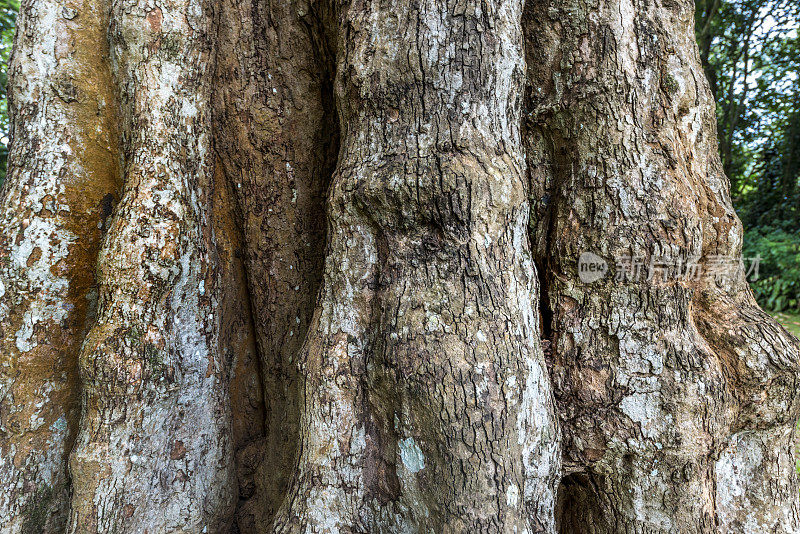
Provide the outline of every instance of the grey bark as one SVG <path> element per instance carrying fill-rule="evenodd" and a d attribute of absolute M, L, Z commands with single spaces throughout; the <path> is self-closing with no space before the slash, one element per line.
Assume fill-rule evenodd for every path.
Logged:
<path fill-rule="evenodd" d="M 306 385 L 300 424 L 300 459 L 290 490 L 276 521 L 276 531 L 332 532 L 347 531 L 394 532 L 519 532 L 552 530 L 554 487 L 558 471 L 558 436 L 538 332 L 536 279 L 526 237 L 528 215 L 519 116 L 524 75 L 521 34 L 521 2 L 466 3 L 455 12 L 442 2 L 343 2 L 336 5 L 336 100 L 340 118 L 341 148 L 328 202 L 330 233 L 321 297 L 299 361 Z"/>
<path fill-rule="evenodd" d="M 96 321 L 83 343 L 80 359 L 82 394 L 80 431 L 69 461 L 73 481 L 69 532 L 218 532 L 227 527 L 235 502 L 229 385 L 231 363 L 219 349 L 221 282 L 210 208 L 214 157 L 211 148 L 211 84 L 209 63 L 214 51 L 210 33 L 213 19 L 208 6 L 194 0 L 178 0 L 155 7 L 128 0 L 113 3 L 110 21 L 111 62 L 119 95 L 124 187 L 98 259 L 99 302 Z"/>

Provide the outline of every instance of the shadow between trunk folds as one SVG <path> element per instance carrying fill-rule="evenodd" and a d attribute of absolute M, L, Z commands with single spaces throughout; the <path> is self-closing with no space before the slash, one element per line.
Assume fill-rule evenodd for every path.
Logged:
<path fill-rule="evenodd" d="M 297 460 L 302 380 L 298 373 L 297 358 L 313 314 L 324 265 L 326 234 L 326 197 L 339 149 L 339 130 L 333 95 L 333 62 L 324 19 L 330 16 L 326 2 L 313 2 L 305 7 L 275 0 L 223 0 L 218 18 L 217 86 L 215 92 L 215 145 L 231 195 L 232 213 L 241 235 L 240 254 L 244 270 L 235 283 L 242 284 L 251 306 L 230 312 L 250 314 L 257 356 L 245 369 L 259 373 L 261 390 L 257 396 L 250 385 L 236 393 L 240 401 L 234 400 L 234 427 L 239 429 L 236 448 L 240 498 L 236 520 L 240 533 L 267 531 L 278 506 L 283 500 Z M 248 408 L 251 402 L 261 404 L 257 410 Z M 263 422 L 253 421 L 263 415 Z"/>

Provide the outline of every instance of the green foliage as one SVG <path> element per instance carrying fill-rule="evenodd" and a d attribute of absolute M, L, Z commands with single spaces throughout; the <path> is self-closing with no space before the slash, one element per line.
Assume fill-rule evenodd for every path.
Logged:
<path fill-rule="evenodd" d="M 774 315 L 781 325 L 794 335 L 796 337 L 800 338 L 800 315 L 789 313 L 775 313 Z"/>
<path fill-rule="evenodd" d="M 720 150 L 724 169 L 731 181 L 731 190 L 735 206 L 745 226 L 744 252 L 747 257 L 761 256 L 761 279 L 752 284 L 759 303 L 768 310 L 779 311 L 800 308 L 800 48 L 800 4 L 795 0 L 696 0 L 696 29 L 701 61 L 716 99 Z"/>
<path fill-rule="evenodd" d="M 747 186 L 754 173 L 753 163 L 766 142 L 778 134 L 793 108 L 797 91 L 797 75 L 800 64 L 800 49 L 797 42 L 797 29 L 800 24 L 800 4 L 795 0 L 696 0 L 696 22 L 702 62 L 717 103 L 718 127 L 721 154 L 724 168 L 731 180 L 734 196 L 740 195 Z"/>
<path fill-rule="evenodd" d="M 6 175 L 9 138 L 9 121 L 7 92 L 8 74 L 8 65 L 11 55 L 17 14 L 20 8 L 19 0 L 0 0 L 0 185 L 4 180 Z"/>
<path fill-rule="evenodd" d="M 751 286 L 759 302 L 768 309 L 779 312 L 786 311 L 800 311 L 800 234 L 779 228 L 757 227 L 746 231 L 744 242 L 744 256 L 750 258 L 761 257 L 758 280 L 751 281 Z"/>

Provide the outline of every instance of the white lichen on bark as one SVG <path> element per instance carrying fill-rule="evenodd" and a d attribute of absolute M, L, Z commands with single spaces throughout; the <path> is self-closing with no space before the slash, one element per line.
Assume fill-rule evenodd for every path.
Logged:
<path fill-rule="evenodd" d="M 797 532 L 797 476 L 786 456 L 798 412 L 796 341 L 758 308 L 740 272 L 724 276 L 715 271 L 715 257 L 735 264 L 741 257 L 741 226 L 733 209 L 718 156 L 713 103 L 697 57 L 692 24 L 693 3 L 687 0 L 660 3 L 647 1 L 581 2 L 566 1 L 547 4 L 531 3 L 527 16 L 528 58 L 532 81 L 528 135 L 537 258 L 547 274 L 553 348 L 553 381 L 565 435 L 565 477 L 559 513 L 562 530 L 577 532 L 742 532 L 743 525 L 759 524 L 775 532 Z M 590 285 L 579 280 L 577 258 L 590 251 L 609 263 L 611 274 Z M 661 267 L 697 261 L 699 277 Z M 770 460 L 762 465 L 755 450 Z M 626 259 L 635 269 L 625 272 Z"/>
<path fill-rule="evenodd" d="M 81 428 L 70 462 L 73 479 L 70 532 L 217 532 L 228 524 L 235 500 L 228 386 L 231 364 L 218 354 L 220 290 L 210 218 L 213 159 L 210 144 L 210 95 L 209 62 L 213 55 L 210 13 L 200 0 L 177 0 L 154 7 L 131 1 L 115 2 L 111 17 L 112 64 L 120 92 L 124 162 L 124 191 L 99 257 L 100 300 L 97 320 L 85 340 L 80 360 L 83 391 Z"/>
<path fill-rule="evenodd" d="M 613 264 L 616 257 L 697 259 L 705 267 L 717 256 L 740 258 L 741 234 L 717 154 L 713 105 L 697 60 L 689 0 L 327 1 L 83 0 L 69 4 L 23 1 L 11 80 L 14 143 L 0 205 L 0 474 L 1 534 L 104 532 L 593 532 L 797 532 L 800 528 L 792 446 L 797 412 L 798 343 L 758 308 L 743 280 L 579 280 L 575 261 L 586 251 Z"/>
<path fill-rule="evenodd" d="M 109 70 L 98 61 L 105 48 L 95 42 L 87 49 L 86 41 L 100 36 L 102 21 L 90 1 L 75 4 L 86 11 L 79 21 L 65 18 L 62 4 L 47 0 L 21 3 L 9 85 L 13 142 L 0 205 L 0 473 L 4 490 L 0 492 L 0 529 L 4 534 L 63 531 L 67 513 L 68 489 L 66 458 L 75 433 L 78 415 L 77 394 L 77 354 L 92 312 L 90 289 L 94 282 L 91 267 L 98 248 L 105 209 L 116 188 L 116 169 L 113 155 L 114 129 L 107 115 Z"/>

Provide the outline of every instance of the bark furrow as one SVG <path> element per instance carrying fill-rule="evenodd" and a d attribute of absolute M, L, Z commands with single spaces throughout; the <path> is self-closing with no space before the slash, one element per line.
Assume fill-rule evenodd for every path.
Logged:
<path fill-rule="evenodd" d="M 217 41 L 218 53 L 215 98 L 215 146 L 223 164 L 225 176 L 234 193 L 234 201 L 244 243 L 243 252 L 260 360 L 266 410 L 265 435 L 237 453 L 243 500 L 236 518 L 242 532 L 265 531 L 283 498 L 298 454 L 300 391 L 297 357 L 312 316 L 321 278 L 325 244 L 325 196 L 338 148 L 338 127 L 332 101 L 331 66 L 322 24 L 327 8 L 319 2 L 304 2 L 229 0 L 221 3 Z"/>
<path fill-rule="evenodd" d="M 740 269 L 742 234 L 718 155 L 713 104 L 693 41 L 692 0 L 168 0 L 156 3 L 136 0 L 23 1 L 11 72 L 13 147 L 0 198 L 0 534 L 59 533 L 469 532 L 614 534 L 800 532 L 800 505 L 793 456 L 800 346 L 756 305 Z M 590 260 L 609 269 L 592 281 L 579 269 Z"/>

